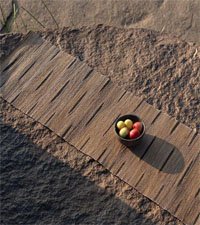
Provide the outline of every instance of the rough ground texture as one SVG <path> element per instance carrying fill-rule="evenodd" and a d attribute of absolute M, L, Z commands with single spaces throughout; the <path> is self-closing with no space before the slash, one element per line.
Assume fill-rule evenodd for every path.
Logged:
<path fill-rule="evenodd" d="M 1 162 L 1 200 L 1 225 L 20 224 L 107 224 L 116 224 L 151 225 L 156 224 L 177 225 L 182 223 L 173 217 L 154 203 L 144 197 L 131 187 L 112 175 L 99 164 L 87 156 L 83 154 L 68 144 L 45 127 L 30 118 L 14 108 L 0 98 L 1 118 L 0 126 Z"/>
<path fill-rule="evenodd" d="M 91 0 L 39 0 L 35 1 L 29 0 L 0 0 L 0 2 L 6 18 L 10 16 L 9 20 L 11 24 L 10 30 L 17 32 L 24 32 L 27 30 L 39 30 L 47 28 L 54 29 L 58 26 L 61 27 L 72 26 L 77 27 L 86 26 L 90 26 L 98 24 L 103 24 L 120 27 L 131 28 L 144 28 L 151 29 L 162 32 L 171 33 L 185 40 L 200 43 L 200 25 L 199 21 L 200 15 L 200 0 L 122 0 L 97 0 L 99 1 Z M 13 3 L 17 6 L 15 7 L 19 9 L 16 20 L 12 20 L 14 13 L 10 12 L 14 10 Z M 0 14 L 0 20 L 1 18 L 1 12 Z"/>
<path fill-rule="evenodd" d="M 0 0 L 0 30 L 2 30 L 2 29 L 6 23 L 7 20 L 8 22 L 9 18 L 9 17 L 12 13 L 13 9 L 12 4 L 12 0 Z"/>

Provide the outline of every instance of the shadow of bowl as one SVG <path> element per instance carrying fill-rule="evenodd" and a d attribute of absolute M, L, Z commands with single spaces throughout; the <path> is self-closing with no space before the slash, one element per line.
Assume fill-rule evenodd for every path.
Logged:
<path fill-rule="evenodd" d="M 182 154 L 175 146 L 168 142 L 160 138 L 153 136 L 149 134 L 145 134 L 141 142 L 136 145 L 131 147 L 126 145 L 131 151 L 134 154 L 142 160 L 144 161 L 153 167 L 165 173 L 173 174 L 180 173 L 184 168 L 185 162 L 184 164 L 184 159 Z"/>

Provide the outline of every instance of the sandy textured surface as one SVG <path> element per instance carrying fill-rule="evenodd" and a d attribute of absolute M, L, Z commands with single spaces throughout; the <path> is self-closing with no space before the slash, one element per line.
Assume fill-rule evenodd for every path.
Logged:
<path fill-rule="evenodd" d="M 1 31 L 3 27 L 6 22 L 11 14 L 12 14 L 12 0 L 0 0 L 0 29 Z"/>
<path fill-rule="evenodd" d="M 168 225 L 182 224 L 168 213 L 151 201 L 144 197 L 131 187 L 112 175 L 99 164 L 90 158 L 69 145 L 46 128 L 12 107 L 0 98 L 1 118 L 0 129 L 1 141 L 0 139 L 1 148 L 1 224 L 5 225 L 12 224 L 81 224 L 130 224 L 137 225 L 170 224 Z"/>
<path fill-rule="evenodd" d="M 0 0 L 3 10 L 5 13 L 6 18 L 12 15 L 12 6 L 14 2 L 19 9 L 19 12 L 15 21 L 11 22 L 11 30 L 17 32 L 24 32 L 27 30 L 39 30 L 48 28 L 53 29 L 66 26 L 90 26 L 98 24 L 102 24 L 120 27 L 131 28 L 144 28 L 151 29 L 162 32 L 171 33 L 188 41 L 200 43 L 200 25 L 199 21 L 200 15 L 200 0 L 97 0 L 42 0 L 17 0 L 10 1 L 6 0 Z M 53 15 L 53 19 L 47 9 L 48 8 Z M 43 4 L 44 1 L 47 7 Z M 33 17 L 37 18 L 38 22 Z"/>

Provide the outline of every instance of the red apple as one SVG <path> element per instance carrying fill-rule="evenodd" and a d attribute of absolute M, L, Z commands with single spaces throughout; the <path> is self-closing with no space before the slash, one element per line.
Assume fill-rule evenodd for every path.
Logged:
<path fill-rule="evenodd" d="M 142 128 L 143 126 L 141 122 L 135 122 L 133 125 L 133 129 L 137 129 L 140 133 L 142 130 Z"/>
<path fill-rule="evenodd" d="M 140 136 L 140 131 L 139 133 L 138 129 L 135 128 L 133 129 L 129 132 L 129 135 L 130 139 L 134 139 Z"/>

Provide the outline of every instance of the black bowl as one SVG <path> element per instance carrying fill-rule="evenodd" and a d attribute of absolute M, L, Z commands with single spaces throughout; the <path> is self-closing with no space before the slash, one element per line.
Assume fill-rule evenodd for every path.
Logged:
<path fill-rule="evenodd" d="M 136 115 L 128 114 L 126 115 L 124 115 L 118 118 L 115 123 L 115 132 L 120 142 L 125 145 L 129 147 L 135 146 L 139 143 L 140 143 L 145 133 L 145 126 L 144 122 Z M 124 120 L 129 119 L 133 121 L 133 123 L 137 122 L 141 122 L 143 125 L 142 129 L 141 134 L 140 136 L 134 139 L 130 139 L 129 137 L 125 138 L 122 138 L 119 134 L 119 128 L 118 130 L 117 125 L 118 121 L 126 121 Z"/>

